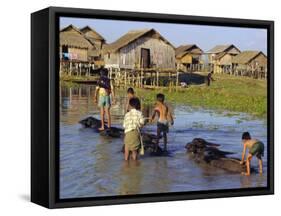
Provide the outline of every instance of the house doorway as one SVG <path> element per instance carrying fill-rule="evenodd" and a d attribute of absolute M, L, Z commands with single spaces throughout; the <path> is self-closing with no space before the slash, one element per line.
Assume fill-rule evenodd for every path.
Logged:
<path fill-rule="evenodd" d="M 150 66 L 150 62 L 151 64 L 150 59 L 150 51 L 149 49 L 141 48 L 141 68 L 149 68 Z"/>
<path fill-rule="evenodd" d="M 69 50 L 68 52 L 68 46 L 64 45 L 62 47 L 62 58 L 65 60 L 69 60 L 69 52 L 68 54 Z"/>

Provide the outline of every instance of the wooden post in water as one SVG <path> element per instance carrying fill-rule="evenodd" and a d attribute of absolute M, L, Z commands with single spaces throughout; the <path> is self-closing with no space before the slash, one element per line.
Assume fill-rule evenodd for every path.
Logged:
<path fill-rule="evenodd" d="M 127 82 L 127 72 L 125 68 L 124 77 L 125 75 L 124 80 L 124 85 L 126 88 Z"/>
<path fill-rule="evenodd" d="M 159 70 L 156 70 L 156 85 L 158 88 L 159 84 Z"/>
<path fill-rule="evenodd" d="M 154 87 L 156 87 L 156 75 L 157 75 L 155 70 L 154 73 Z"/>
<path fill-rule="evenodd" d="M 150 73 L 150 86 L 154 85 L 152 83 L 153 80 L 152 79 L 152 70 Z"/>
<path fill-rule="evenodd" d="M 144 73 L 142 69 L 141 68 L 140 75 L 140 84 L 139 82 L 140 85 L 138 86 L 142 88 L 143 80 Z"/>
<path fill-rule="evenodd" d="M 72 88 L 70 86 L 69 91 L 69 103 L 71 106 L 72 102 Z"/>
<path fill-rule="evenodd" d="M 176 71 L 176 90 L 177 90 L 179 82 L 179 73 L 180 72 Z"/>
<path fill-rule="evenodd" d="M 72 73 L 72 64 L 73 63 L 69 62 L 69 74 L 71 77 Z"/>
<path fill-rule="evenodd" d="M 78 90 L 78 96 L 79 100 L 80 100 L 82 92 L 81 91 L 81 87 L 79 87 Z"/>
<path fill-rule="evenodd" d="M 130 75 L 131 77 L 131 82 L 130 82 L 133 87 L 135 83 L 134 84 L 135 78 L 135 74 L 132 70 L 130 74 L 132 75 Z"/>
<path fill-rule="evenodd" d="M 141 87 L 143 87 L 143 85 L 146 85 L 146 77 L 145 79 L 146 75 L 145 71 L 142 71 L 142 78 L 141 83 Z"/>
<path fill-rule="evenodd" d="M 111 67 L 110 66 L 109 73 L 109 79 L 112 79 L 112 73 L 113 71 Z"/>

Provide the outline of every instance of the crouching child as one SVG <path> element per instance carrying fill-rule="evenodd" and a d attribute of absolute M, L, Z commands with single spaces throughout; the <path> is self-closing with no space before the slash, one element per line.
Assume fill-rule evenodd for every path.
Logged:
<path fill-rule="evenodd" d="M 253 156 L 256 156 L 259 162 L 259 172 L 261 175 L 263 171 L 262 168 L 262 156 L 264 156 L 264 144 L 260 141 L 256 139 L 252 139 L 249 132 L 244 132 L 242 135 L 242 142 L 244 146 L 243 145 L 242 159 L 240 163 L 243 164 L 245 163 L 244 160 L 247 148 L 248 150 L 248 154 L 246 158 L 246 165 L 247 170 L 246 173 L 241 173 L 244 175 L 250 175 L 250 163 L 252 159 Z"/>
<path fill-rule="evenodd" d="M 132 154 L 132 158 L 133 160 L 137 160 L 138 156 L 138 150 L 140 149 L 141 145 L 140 129 L 144 124 L 144 118 L 141 111 L 140 111 L 136 109 L 140 106 L 140 102 L 138 98 L 131 98 L 129 101 L 129 112 L 126 113 L 124 119 L 123 126 L 125 130 L 124 144 L 125 146 L 125 152 L 124 156 L 125 160 L 129 160 L 130 156 L 130 154 Z"/>

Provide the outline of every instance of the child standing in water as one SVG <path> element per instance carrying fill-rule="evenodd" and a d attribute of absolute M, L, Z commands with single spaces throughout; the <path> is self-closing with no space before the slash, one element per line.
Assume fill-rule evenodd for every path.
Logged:
<path fill-rule="evenodd" d="M 98 129 L 101 131 L 105 129 L 104 118 L 105 114 L 106 115 L 108 123 L 108 128 L 112 127 L 111 126 L 111 116 L 110 112 L 111 102 L 111 95 L 114 104 L 114 96 L 115 98 L 114 92 L 114 88 L 109 78 L 108 77 L 108 70 L 104 68 L 102 68 L 100 74 L 100 78 L 98 81 L 98 85 L 96 88 L 94 100 L 95 104 L 97 101 L 97 97 L 99 96 L 98 106 L 100 107 L 101 127 Z"/>
<path fill-rule="evenodd" d="M 167 134 L 169 131 L 169 122 L 170 120 L 172 126 L 174 123 L 174 121 L 171 113 L 168 108 L 168 106 L 164 103 L 165 97 L 163 94 L 157 94 L 156 99 L 156 105 L 153 112 L 151 119 L 151 121 L 153 121 L 157 113 L 158 117 L 157 126 L 157 140 L 155 150 L 156 151 L 159 146 L 159 140 L 162 133 L 163 133 L 164 143 L 164 151 L 167 151 Z"/>
<path fill-rule="evenodd" d="M 131 87 L 130 86 L 127 90 L 127 101 L 125 111 L 128 112 L 129 110 L 129 102 L 131 98 L 135 98 L 139 99 L 135 96 L 135 92 L 133 88 Z M 139 106 L 135 109 L 140 110 L 141 110 L 141 106 L 139 101 Z"/>
<path fill-rule="evenodd" d="M 260 141 L 256 139 L 252 139 L 249 132 L 244 132 L 242 135 L 242 142 L 244 146 L 243 149 L 242 158 L 240 164 L 244 164 L 244 159 L 246 152 L 247 148 L 249 152 L 247 156 L 246 161 L 247 172 L 242 174 L 250 176 L 250 163 L 253 156 L 255 156 L 258 158 L 259 162 L 259 173 L 262 174 L 262 157 L 264 154 L 264 144 Z"/>
<path fill-rule="evenodd" d="M 144 119 L 141 111 L 137 110 L 137 107 L 141 106 L 140 105 L 140 101 L 136 98 L 131 98 L 129 101 L 129 105 L 130 111 L 126 113 L 124 119 L 123 126 L 125 130 L 124 145 L 125 143 L 125 155 L 124 155 L 126 162 L 130 157 L 130 153 L 132 153 L 132 156 L 133 160 L 137 160 L 138 155 L 138 151 L 140 147 L 141 143 L 140 137 L 140 133 L 139 129 L 144 125 Z"/>

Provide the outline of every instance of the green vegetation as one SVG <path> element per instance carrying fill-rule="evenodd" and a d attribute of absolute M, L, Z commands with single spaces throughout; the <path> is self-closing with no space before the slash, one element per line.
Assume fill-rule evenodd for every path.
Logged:
<path fill-rule="evenodd" d="M 60 86 L 69 88 L 72 87 L 78 87 L 81 85 L 79 84 L 74 82 L 68 81 L 60 80 Z"/>
<path fill-rule="evenodd" d="M 181 88 L 170 90 L 166 88 L 161 88 L 154 90 L 137 89 L 137 94 L 143 98 L 146 104 L 155 101 L 155 95 L 160 92 L 165 94 L 168 101 L 179 104 L 189 105 L 195 107 L 202 107 L 211 109 L 224 110 L 248 113 L 258 117 L 266 117 L 267 109 L 267 87 L 266 80 L 260 80 L 244 77 L 237 77 L 226 75 L 215 75 L 212 77 L 216 80 L 211 83 L 210 87 L 205 86 L 205 84 L 197 85 L 192 85 L 187 88 Z"/>
<path fill-rule="evenodd" d="M 76 81 L 84 81 L 93 80 L 97 80 L 98 76 L 79 76 L 73 75 L 69 76 L 71 75 L 64 75 L 66 74 L 60 76 L 60 78 L 61 81 L 69 82 Z"/>
<path fill-rule="evenodd" d="M 166 87 L 151 90 L 142 88 L 136 89 L 138 96 L 142 98 L 145 104 L 150 104 L 155 102 L 155 97 L 157 93 L 164 93 L 168 101 L 180 105 L 188 105 L 192 107 L 200 107 L 208 109 L 213 109 L 219 112 L 230 111 L 247 113 L 257 117 L 265 118 L 267 113 L 267 85 L 266 80 L 258 80 L 246 77 L 238 77 L 220 74 L 212 76 L 216 81 L 211 82 L 211 86 L 207 87 L 204 83 L 199 84 L 195 84 L 196 82 L 186 88 L 179 87 L 170 89 Z M 88 77 L 88 78 L 76 76 L 64 76 L 60 78 L 61 84 L 69 87 L 80 85 L 74 82 L 78 80 L 84 81 L 87 80 L 96 79 L 96 77 Z M 230 112 L 225 115 L 234 115 Z"/>

